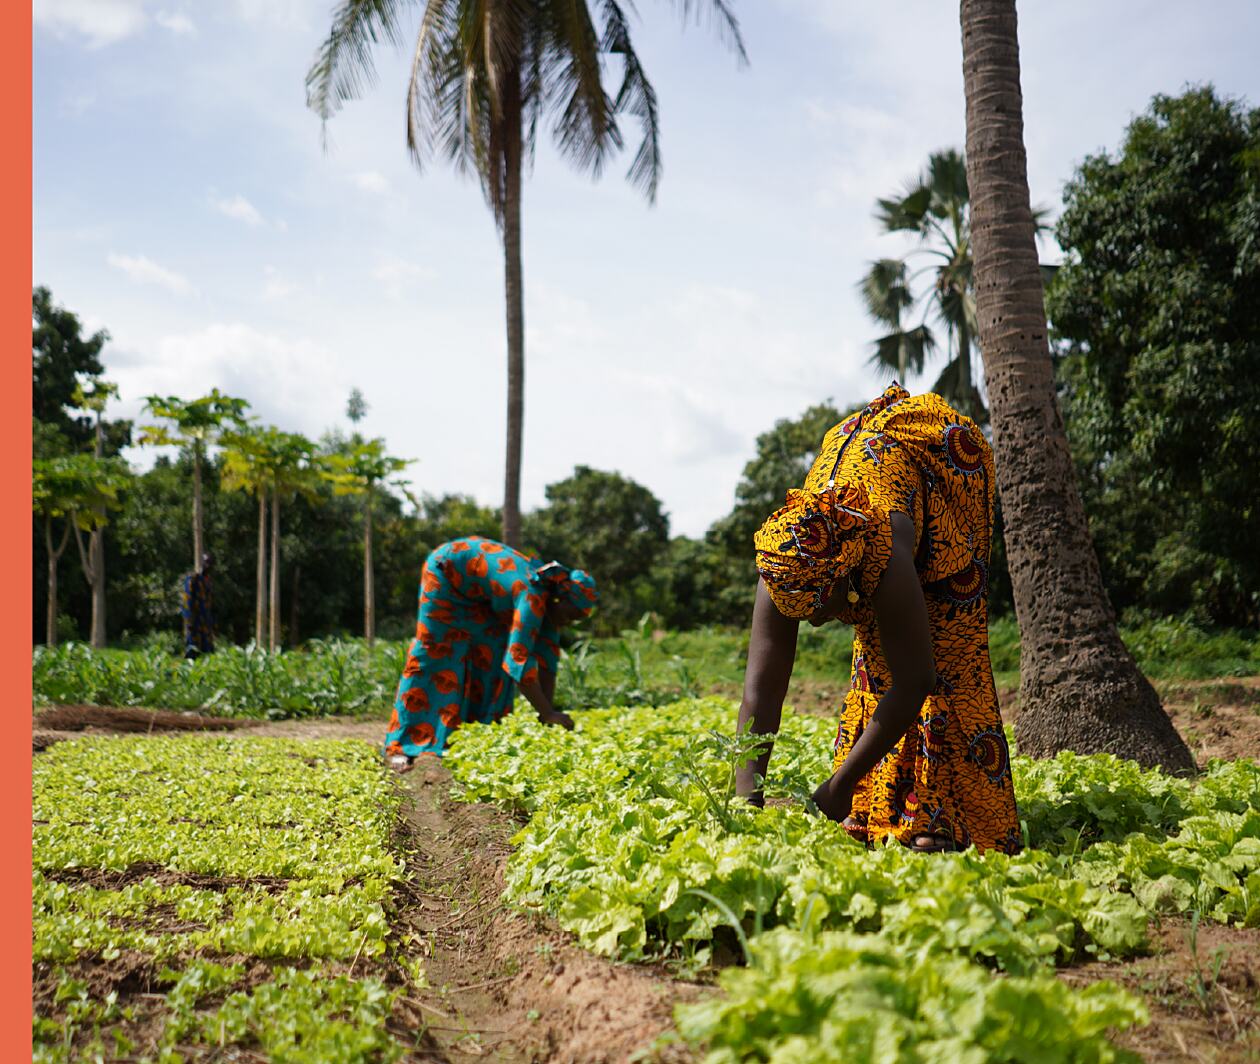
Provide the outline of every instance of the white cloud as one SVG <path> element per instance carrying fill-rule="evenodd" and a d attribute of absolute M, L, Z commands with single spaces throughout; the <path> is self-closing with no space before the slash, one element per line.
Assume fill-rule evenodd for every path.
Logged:
<path fill-rule="evenodd" d="M 167 335 L 140 351 L 131 348 L 125 361 L 110 357 L 111 372 L 117 378 L 124 397 L 158 394 L 199 395 L 216 387 L 227 394 L 246 398 L 251 404 L 251 414 L 282 429 L 315 436 L 339 419 L 350 384 L 337 365 L 345 362 L 324 346 L 304 338 L 292 338 L 262 331 L 243 323 L 215 323 L 197 332 Z"/>
<path fill-rule="evenodd" d="M 160 11 L 154 16 L 154 20 L 157 24 L 175 35 L 190 35 L 196 33 L 196 27 L 192 20 L 185 14 L 181 12 Z"/>
<path fill-rule="evenodd" d="M 299 290 L 299 286 L 282 275 L 275 267 L 268 265 L 263 269 L 266 278 L 263 290 L 263 296 L 267 301 L 281 301 Z"/>
<path fill-rule="evenodd" d="M 329 5 L 321 0 L 236 0 L 235 6 L 238 13 L 245 21 L 252 23 L 264 23 L 291 29 L 309 28 L 317 14 L 325 20 L 328 16 Z"/>
<path fill-rule="evenodd" d="M 388 179 L 382 174 L 376 171 L 366 171 L 352 175 L 351 180 L 362 191 L 377 195 L 387 195 L 391 189 Z"/>
<path fill-rule="evenodd" d="M 242 221 L 251 226 L 258 226 L 263 224 L 263 218 L 259 211 L 243 196 L 239 194 L 230 198 L 216 200 L 215 205 L 219 212 L 228 217 Z"/>
<path fill-rule="evenodd" d="M 122 272 L 134 281 L 143 284 L 155 284 L 177 294 L 188 294 L 193 290 L 189 281 L 181 275 L 164 267 L 144 256 L 127 256 L 110 252 L 106 258 L 109 266 Z"/>
<path fill-rule="evenodd" d="M 91 47 L 101 47 L 123 39 L 140 31 L 147 22 L 143 0 L 33 0 L 33 25 L 63 37 L 83 37 Z"/>
<path fill-rule="evenodd" d="M 380 283 L 385 293 L 392 299 L 398 299 L 407 294 L 414 294 L 421 281 L 433 278 L 433 272 L 415 263 L 393 255 L 386 255 L 381 258 L 371 275 Z"/>

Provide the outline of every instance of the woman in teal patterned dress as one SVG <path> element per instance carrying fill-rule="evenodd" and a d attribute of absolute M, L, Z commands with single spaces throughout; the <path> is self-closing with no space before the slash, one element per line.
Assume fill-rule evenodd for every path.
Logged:
<path fill-rule="evenodd" d="M 597 601 L 596 585 L 589 574 L 554 562 L 543 564 L 497 541 L 475 536 L 444 543 L 427 556 L 421 575 L 417 627 L 398 688 L 383 752 L 394 769 L 407 772 L 418 754 L 442 754 L 449 734 L 464 723 L 497 721 L 511 711 L 518 688 L 544 722 L 572 729 L 573 721 L 553 705 L 558 652 L 557 629 L 591 613 Z"/>

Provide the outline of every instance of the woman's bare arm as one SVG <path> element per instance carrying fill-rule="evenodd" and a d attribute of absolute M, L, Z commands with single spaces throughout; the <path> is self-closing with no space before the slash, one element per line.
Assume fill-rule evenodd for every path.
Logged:
<path fill-rule="evenodd" d="M 892 557 L 872 599 L 884 657 L 893 683 L 880 699 L 877 708 L 840 768 L 815 792 L 815 800 L 822 812 L 839 820 L 848 814 L 853 787 L 886 755 L 914 723 L 925 699 L 933 692 L 936 682 L 930 623 L 914 563 L 915 535 L 912 521 L 901 513 L 892 514 L 893 539 Z"/>
<path fill-rule="evenodd" d="M 741 734 L 747 731 L 760 735 L 776 736 L 781 720 L 782 706 L 794 665 L 799 621 L 782 616 L 774 605 L 763 583 L 759 579 L 755 594 L 743 693 L 738 719 L 738 729 Z M 761 754 L 745 763 L 737 771 L 737 793 L 758 805 L 763 804 L 764 796 L 756 781 L 758 776 L 765 776 L 773 744 L 772 738 Z"/>

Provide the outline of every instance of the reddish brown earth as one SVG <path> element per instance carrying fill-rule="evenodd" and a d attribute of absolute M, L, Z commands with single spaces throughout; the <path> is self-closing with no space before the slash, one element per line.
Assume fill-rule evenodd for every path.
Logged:
<path fill-rule="evenodd" d="M 1115 1041 L 1151 1062 L 1188 1061 L 1227 1064 L 1260 1061 L 1260 931 L 1201 924 L 1195 931 L 1187 920 L 1166 921 L 1151 933 L 1155 948 L 1152 956 L 1117 962 L 1091 964 L 1061 971 L 1060 978 L 1076 986 L 1106 978 L 1143 997 L 1150 1012 L 1150 1025 L 1124 1032 Z"/>

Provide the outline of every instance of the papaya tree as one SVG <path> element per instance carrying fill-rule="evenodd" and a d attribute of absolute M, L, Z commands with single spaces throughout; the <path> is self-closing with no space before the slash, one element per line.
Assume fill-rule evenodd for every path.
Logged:
<path fill-rule="evenodd" d="M 187 400 L 174 396 L 146 396 L 145 411 L 168 424 L 143 426 L 139 443 L 152 446 L 185 446 L 192 452 L 192 474 L 193 570 L 200 570 L 204 554 L 204 531 L 202 473 L 207 448 L 217 442 L 223 432 L 245 426 L 244 415 L 249 406 L 246 400 L 223 395 L 216 387 L 209 394 L 196 399 Z"/>
<path fill-rule="evenodd" d="M 89 517 L 85 516 L 74 524 L 84 575 L 91 589 L 91 613 L 90 644 L 95 649 L 103 649 L 106 644 L 106 591 L 104 529 L 106 525 L 106 502 L 102 499 L 97 501 Z M 118 396 L 118 386 L 97 376 L 77 383 L 71 403 L 75 408 L 88 411 L 93 416 L 93 455 L 98 462 L 103 460 L 105 448 L 104 412 L 110 401 Z M 84 550 L 81 533 L 86 530 L 89 534 L 88 548 Z"/>
<path fill-rule="evenodd" d="M 375 643 L 375 595 L 372 544 L 374 499 L 378 491 L 386 487 L 399 490 L 410 497 L 405 482 L 394 477 L 414 461 L 395 457 L 385 453 L 385 441 L 379 438 L 364 440 L 355 435 L 343 448 L 323 457 L 323 473 L 337 494 L 362 496 L 364 511 L 363 549 L 364 553 L 364 636 L 370 648 Z"/>
<path fill-rule="evenodd" d="M 47 605 L 46 642 L 50 647 L 57 644 L 58 586 L 59 563 L 77 526 L 80 532 L 94 530 L 99 516 L 119 507 L 118 494 L 127 482 L 127 469 L 119 459 L 98 459 L 92 455 L 74 454 L 33 460 L 32 493 L 34 515 L 42 522 L 47 553 Z M 58 522 L 62 524 L 59 538 L 55 531 Z"/>

